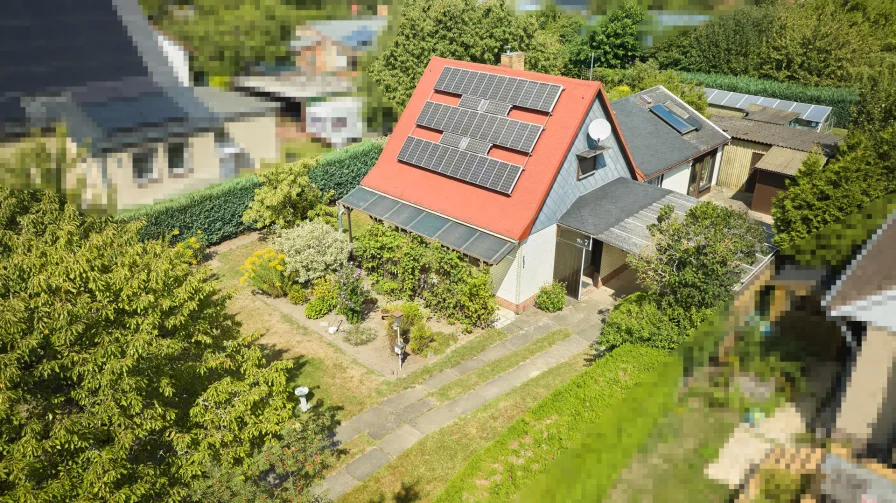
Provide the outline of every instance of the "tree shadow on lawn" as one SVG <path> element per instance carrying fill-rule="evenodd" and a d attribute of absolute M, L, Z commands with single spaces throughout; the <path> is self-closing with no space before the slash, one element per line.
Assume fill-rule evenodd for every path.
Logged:
<path fill-rule="evenodd" d="M 368 503 L 386 503 L 390 501 L 397 503 L 413 503 L 421 499 L 420 491 L 417 489 L 418 481 L 409 482 L 402 481 L 400 489 L 389 499 L 385 494 L 381 494 L 375 498 L 368 500 Z"/>

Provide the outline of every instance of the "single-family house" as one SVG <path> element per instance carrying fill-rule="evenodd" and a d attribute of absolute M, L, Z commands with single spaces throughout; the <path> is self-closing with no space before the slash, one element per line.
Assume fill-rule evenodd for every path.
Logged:
<path fill-rule="evenodd" d="M 679 98 L 662 86 L 657 86 L 614 101 L 611 106 L 636 164 L 645 177 L 645 182 L 696 198 L 706 194 L 717 181 L 719 164 L 722 158 L 722 149 L 730 140 L 729 136 Z"/>
<path fill-rule="evenodd" d="M 871 456 L 893 462 L 896 436 L 896 253 L 896 212 L 894 212 L 866 243 L 826 294 L 822 303 L 829 315 L 843 327 L 851 353 L 833 427 L 833 436 L 851 441 L 854 447 Z"/>
<path fill-rule="evenodd" d="M 834 126 L 833 109 L 827 106 L 810 104 L 714 89 L 715 88 L 704 88 L 707 99 L 711 116 L 720 115 L 739 117 L 746 116 L 752 120 L 759 120 L 801 129 L 809 129 L 821 132 L 829 132 Z"/>
<path fill-rule="evenodd" d="M 816 152 L 823 156 L 824 161 L 833 156 L 842 137 L 829 133 L 822 133 L 808 129 L 800 129 L 774 123 L 727 116 L 713 116 L 713 122 L 732 137 L 731 143 L 725 147 L 719 172 L 718 184 L 754 194 L 749 208 L 759 213 L 770 214 L 772 201 L 779 192 L 786 190 L 786 180 L 794 178 L 801 165 L 811 152 Z"/>
<path fill-rule="evenodd" d="M 10 153 L 34 131 L 45 132 L 61 122 L 65 125 L 69 149 L 80 154 L 71 190 L 80 190 L 85 204 L 121 209 L 150 203 L 217 182 L 235 175 L 235 170 L 221 162 L 219 138 L 246 139 L 240 147 L 253 162 L 277 156 L 266 135 L 260 128 L 244 134 L 239 130 L 244 119 L 221 114 L 198 97 L 194 89 L 184 85 L 170 63 L 157 33 L 150 27 L 137 0 L 95 0 L 82 5 L 60 0 L 40 0 L 15 4 L 18 8 L 5 10 L 0 31 L 0 45 L 5 51 L 0 63 L 0 150 Z"/>
<path fill-rule="evenodd" d="M 346 19 L 310 21 L 303 25 L 296 27 L 295 36 L 289 45 L 294 55 L 296 70 L 303 73 L 353 73 L 357 71 L 359 60 L 365 52 L 376 46 L 377 39 L 388 23 L 388 17 L 382 8 L 378 16 L 358 16 Z"/>
<path fill-rule="evenodd" d="M 625 254 L 640 250 L 650 242 L 646 226 L 655 221 L 661 204 L 673 204 L 680 213 L 697 202 L 694 198 L 642 182 L 646 179 L 634 160 L 601 83 L 523 71 L 523 53 L 503 54 L 501 67 L 432 57 L 379 159 L 358 187 L 339 202 L 344 211 L 361 211 L 376 219 L 436 241 L 467 256 L 472 262 L 491 265 L 494 291 L 501 305 L 517 312 L 531 305 L 540 287 L 554 280 L 565 281 L 568 295 L 578 298 L 584 285 L 597 284 L 625 269 Z"/>

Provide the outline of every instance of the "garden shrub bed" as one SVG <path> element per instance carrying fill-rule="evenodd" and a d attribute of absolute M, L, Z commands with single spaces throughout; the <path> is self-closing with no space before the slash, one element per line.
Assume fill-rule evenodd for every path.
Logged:
<path fill-rule="evenodd" d="M 462 470 L 456 474 L 435 501 L 448 502 L 472 500 L 481 501 L 509 501 L 541 473 L 564 451 L 576 443 L 587 430 L 589 438 L 600 438 L 604 445 L 592 452 L 608 455 L 615 460 L 612 468 L 627 461 L 640 443 L 639 434 L 647 435 L 667 402 L 672 402 L 680 373 L 680 364 L 670 364 L 672 358 L 662 351 L 638 346 L 624 346 L 602 359 L 552 393 L 511 426 L 488 447 L 470 459 Z M 594 477 L 607 478 L 609 484 L 617 470 L 600 469 L 605 473 L 591 473 L 580 478 L 570 477 L 568 464 L 561 483 L 557 477 L 551 485 L 555 491 L 572 479 L 593 481 Z M 629 416 L 633 397 L 641 400 L 646 410 L 635 420 Z M 638 397 L 628 392 L 639 382 Z M 600 501 L 599 497 L 587 501 Z"/>
<path fill-rule="evenodd" d="M 249 226 L 243 222 L 242 216 L 254 197 L 255 189 L 261 185 L 259 181 L 254 175 L 231 180 L 154 204 L 118 214 L 115 218 L 121 221 L 145 220 L 146 224 L 139 233 L 142 240 L 163 239 L 176 229 L 180 233 L 172 239 L 176 242 L 187 239 L 198 231 L 203 233 L 206 245 L 213 245 L 237 236 L 249 230 Z"/>

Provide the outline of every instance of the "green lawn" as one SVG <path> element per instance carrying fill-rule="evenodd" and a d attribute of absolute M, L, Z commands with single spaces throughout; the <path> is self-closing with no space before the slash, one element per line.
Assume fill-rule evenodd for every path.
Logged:
<path fill-rule="evenodd" d="M 561 329 L 552 332 L 508 354 L 489 363 L 484 366 L 445 385 L 431 394 L 435 398 L 441 402 L 447 402 L 460 396 L 510 370 L 572 335 L 570 331 L 565 329 Z"/>
<path fill-rule="evenodd" d="M 503 396 L 425 437 L 354 489 L 340 498 L 339 502 L 376 503 L 405 503 L 431 500 L 458 471 L 470 457 L 501 435 L 505 429 L 553 390 L 566 383 L 585 368 L 585 356 L 581 354 L 544 372 Z"/>

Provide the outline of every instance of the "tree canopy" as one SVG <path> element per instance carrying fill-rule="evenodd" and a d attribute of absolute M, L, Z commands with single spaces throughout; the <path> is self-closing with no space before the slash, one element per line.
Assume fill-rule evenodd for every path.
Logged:
<path fill-rule="evenodd" d="M 641 58 L 642 49 L 638 28 L 645 18 L 645 11 L 631 0 L 625 0 L 619 8 L 611 12 L 604 21 L 588 34 L 581 50 L 576 56 L 578 65 L 583 69 L 589 69 L 592 62 L 591 57 L 593 53 L 593 66 L 612 69 L 627 68 Z"/>
<path fill-rule="evenodd" d="M 618 99 L 649 88 L 661 85 L 680 98 L 701 114 L 706 111 L 708 104 L 702 87 L 684 78 L 679 72 L 671 70 L 661 70 L 653 60 L 645 62 L 636 62 L 630 68 L 616 70 L 612 69 L 594 68 L 594 79 L 602 82 L 608 91 L 610 101 Z"/>
<path fill-rule="evenodd" d="M 15 501 L 145 501 L 224 500 L 237 491 L 221 491 L 212 499 L 204 489 L 217 473 L 228 473 L 253 500 L 283 496 L 303 498 L 329 458 L 320 449 L 331 415 L 295 416 L 296 403 L 287 386 L 289 360 L 268 364 L 261 350 L 226 311 L 226 300 L 205 268 L 191 267 L 192 251 L 160 241 L 140 242 L 139 223 L 122 224 L 83 215 L 53 192 L 0 190 L 0 492 Z M 260 476 L 271 468 L 257 458 L 276 444 L 318 460 L 278 468 L 274 483 Z"/>

